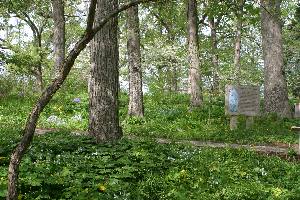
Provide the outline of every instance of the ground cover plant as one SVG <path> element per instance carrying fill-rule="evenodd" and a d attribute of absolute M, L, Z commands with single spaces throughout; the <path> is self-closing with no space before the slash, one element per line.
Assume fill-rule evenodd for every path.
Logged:
<path fill-rule="evenodd" d="M 76 136 L 69 132 L 76 130 L 86 131 L 88 98 L 83 94 L 74 93 L 67 95 L 62 93 L 49 104 L 39 122 L 39 128 L 53 128 L 59 131 L 35 137 L 33 144 L 22 162 L 20 170 L 20 199 L 169 199 L 298 199 L 300 192 L 299 178 L 300 166 L 298 162 L 289 162 L 275 156 L 268 157 L 246 150 L 196 148 L 185 145 L 171 144 L 158 144 L 148 138 L 163 137 L 175 139 L 190 139 L 213 140 L 227 142 L 250 143 L 269 143 L 276 142 L 295 143 L 297 136 L 289 131 L 289 126 L 297 121 L 281 119 L 270 116 L 256 119 L 256 125 L 251 129 L 247 130 L 243 127 L 236 131 L 228 131 L 228 119 L 223 113 L 223 101 L 220 99 L 213 102 L 210 107 L 189 111 L 187 104 L 189 98 L 185 95 L 146 96 L 146 114 L 144 120 L 126 117 L 127 107 L 127 99 L 125 95 L 121 96 L 121 109 L 120 114 L 124 131 L 128 135 L 136 135 L 142 138 L 132 140 L 124 139 L 114 144 L 95 144 L 94 139 L 84 136 Z M 4 200 L 7 184 L 7 170 L 10 153 L 15 146 L 19 138 L 25 118 L 36 97 L 26 98 L 15 96 L 11 96 L 1 101 L 1 114 L 0 175 L 0 195 Z M 76 120 L 72 119 L 75 115 L 82 116 Z"/>
<path fill-rule="evenodd" d="M 178 139 L 201 140 L 249 144 L 262 144 L 266 143 L 271 144 L 281 143 L 292 144 L 297 143 L 298 136 L 290 130 L 291 126 L 299 126 L 300 122 L 296 119 L 282 119 L 275 116 L 277 115 L 268 115 L 256 117 L 254 126 L 250 129 L 246 129 L 245 124 L 245 117 L 239 116 L 239 129 L 231 131 L 229 128 L 229 117 L 224 114 L 224 102 L 223 97 L 215 98 L 209 102 L 209 98 L 206 99 L 207 103 L 201 108 L 195 109 L 191 111 L 189 108 L 189 97 L 185 94 L 167 94 L 145 95 L 145 118 L 141 119 L 134 117 L 127 117 L 127 111 L 128 99 L 126 93 L 122 93 L 120 100 L 120 121 L 122 122 L 123 132 L 127 135 L 133 135 L 145 137 L 149 137 Z M 54 128 L 58 129 L 86 131 L 88 124 L 88 97 L 86 93 L 82 92 L 66 93 L 64 91 L 58 94 L 45 110 L 39 121 L 38 128 Z M 23 125 L 25 118 L 30 110 L 30 106 L 34 103 L 34 97 L 29 98 L 25 98 L 17 96 L 13 96 L 6 99 L 0 100 L 1 118 L 3 124 L 12 125 Z"/>
<path fill-rule="evenodd" d="M 22 162 L 20 170 L 20 192 L 19 199 L 300 199 L 299 182 L 300 164 L 283 160 L 277 157 L 269 157 L 245 150 L 196 148 L 184 145 L 168 144 L 158 144 L 149 140 L 133 140 L 123 139 L 115 144 L 96 144 L 92 138 L 81 136 L 75 136 L 67 132 L 57 132 L 35 137 L 35 141 Z M 6 186 L 7 170 L 10 152 L 13 146 L 10 141 L 16 142 L 18 137 L 1 133 L 1 138 L 7 138 L 1 141 L 1 147 L 9 147 L 1 151 L 0 170 L 0 197 L 4 199 Z"/>

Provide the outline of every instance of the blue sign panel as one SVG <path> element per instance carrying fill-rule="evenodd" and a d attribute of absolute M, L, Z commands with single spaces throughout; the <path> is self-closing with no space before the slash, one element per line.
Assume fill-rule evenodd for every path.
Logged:
<path fill-rule="evenodd" d="M 229 98 L 228 96 L 229 100 L 228 98 L 229 104 L 229 111 L 232 112 L 238 112 L 238 106 L 239 96 L 237 90 L 235 88 L 231 88 L 229 91 Z"/>

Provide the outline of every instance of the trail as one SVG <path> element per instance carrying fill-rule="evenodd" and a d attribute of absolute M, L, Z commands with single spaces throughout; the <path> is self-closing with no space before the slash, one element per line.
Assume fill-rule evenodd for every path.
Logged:
<path fill-rule="evenodd" d="M 226 148 L 241 149 L 241 148 L 250 150 L 263 153 L 280 154 L 284 154 L 284 155 L 288 154 L 291 149 L 298 153 L 299 157 L 300 155 L 299 148 L 298 144 L 288 144 L 284 143 L 276 144 L 264 144 L 260 145 L 254 144 L 240 144 L 236 143 L 214 142 L 210 141 L 188 140 L 170 139 L 162 138 L 150 138 L 153 139 L 158 143 L 163 144 L 168 144 L 172 143 L 179 144 L 186 144 L 191 145 L 197 147 L 201 147 L 222 148 Z M 52 132 L 57 132 L 60 130 L 54 129 L 36 129 L 36 135 L 43 135 Z M 77 135 L 87 135 L 87 132 L 81 131 L 73 131 L 72 134 Z M 125 136 L 126 138 L 131 139 L 145 139 L 145 138 L 137 136 L 127 135 L 129 136 Z"/>

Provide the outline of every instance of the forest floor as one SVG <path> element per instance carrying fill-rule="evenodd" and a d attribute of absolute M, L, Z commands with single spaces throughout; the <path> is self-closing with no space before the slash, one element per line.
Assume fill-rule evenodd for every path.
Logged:
<path fill-rule="evenodd" d="M 229 143 L 221 142 L 204 141 L 194 140 L 178 140 L 163 138 L 151 138 L 154 139 L 157 143 L 164 144 L 169 144 L 173 143 L 178 144 L 182 144 L 191 145 L 197 147 L 223 148 L 241 149 L 241 148 L 250 150 L 261 153 L 273 155 L 277 155 L 281 157 L 285 156 L 289 154 L 295 154 L 293 158 L 300 161 L 300 149 L 299 144 L 293 144 L 279 143 L 271 145 L 269 144 L 262 144 L 260 145 L 246 144 Z M 35 135 L 43 135 L 49 133 L 59 132 L 59 130 L 53 129 L 36 129 Z M 71 131 L 71 134 L 78 135 L 88 135 L 87 132 L 83 131 Z M 129 139 L 134 139 L 143 140 L 144 138 L 132 135 L 129 135 L 125 137 Z"/>
<path fill-rule="evenodd" d="M 291 126 L 300 126 L 300 120 L 290 119 L 280 119 L 273 115 L 257 116 L 253 127 L 246 129 L 243 116 L 239 116 L 239 125 L 237 130 L 231 131 L 229 127 L 229 118 L 224 113 L 224 102 L 222 97 L 211 102 L 207 101 L 202 108 L 189 111 L 189 96 L 179 94 L 173 95 L 152 95 L 145 96 L 145 118 L 141 119 L 127 116 L 128 99 L 126 94 L 120 96 L 120 121 L 124 135 L 122 139 L 114 143 L 98 144 L 90 137 L 86 136 L 88 125 L 88 98 L 86 94 L 71 93 L 66 89 L 67 93 L 58 94 L 45 109 L 41 116 L 37 126 L 37 131 L 32 144 L 23 158 L 20 168 L 20 199 L 27 199 L 144 199 L 165 199 L 198 200 L 200 196 L 202 200 L 236 199 L 251 200 L 280 199 L 288 200 L 300 199 L 300 167 L 299 156 L 296 151 L 298 146 L 298 135 L 291 131 Z M 10 159 L 10 155 L 20 139 L 26 118 L 37 98 L 21 98 L 17 96 L 11 96 L 0 100 L 0 200 L 5 199 L 7 184 L 7 170 Z M 74 102 L 74 98 L 79 98 L 80 102 Z"/>

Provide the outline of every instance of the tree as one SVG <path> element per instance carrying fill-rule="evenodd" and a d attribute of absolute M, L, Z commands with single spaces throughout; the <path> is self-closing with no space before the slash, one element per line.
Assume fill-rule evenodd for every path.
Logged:
<path fill-rule="evenodd" d="M 284 43 L 285 55 L 286 71 L 287 77 L 288 87 L 290 91 L 293 95 L 296 98 L 300 99 L 300 75 L 299 77 L 300 71 L 300 31 L 299 33 L 300 27 L 300 4 L 299 2 L 295 8 L 295 14 L 293 19 L 289 25 L 288 24 L 287 28 L 284 33 Z"/>
<path fill-rule="evenodd" d="M 52 15 L 54 22 L 54 32 L 53 36 L 54 56 L 54 62 L 55 62 L 54 66 L 54 70 L 55 78 L 59 73 L 59 67 L 62 66 L 62 62 L 64 61 L 65 55 L 65 27 L 64 8 L 64 2 L 61 0 L 52 0 L 52 11 L 53 9 Z"/>
<path fill-rule="evenodd" d="M 197 4 L 196 0 L 188 0 L 187 12 L 188 18 L 188 43 L 189 61 L 189 65 L 190 69 L 189 74 L 189 89 L 191 96 L 190 100 L 191 106 L 192 107 L 198 107 L 202 105 L 203 98 L 202 96 L 201 77 L 199 69 L 200 65 L 199 55 L 198 42 L 198 37 L 197 8 Z"/>
<path fill-rule="evenodd" d="M 281 5 L 281 0 L 268 0 L 270 1 L 260 0 L 261 8 L 261 27 L 262 41 L 264 64 L 264 105 L 266 113 L 276 113 L 280 116 L 285 117 L 291 117 L 291 112 L 290 107 L 288 101 L 288 97 L 287 84 L 285 78 L 284 70 L 283 53 L 282 38 L 281 11 L 280 7 Z"/>
<path fill-rule="evenodd" d="M 116 16 L 110 20 L 96 35 L 91 44 L 91 69 L 89 83 L 89 134 L 95 137 L 97 142 L 113 141 L 119 139 L 122 135 L 121 127 L 119 126 L 118 105 L 119 75 L 119 62 L 118 39 L 118 20 Z M 118 8 L 118 0 L 98 0 L 97 3 L 95 27 L 97 26 L 101 19 L 109 13 Z"/>
<path fill-rule="evenodd" d="M 238 84 L 240 84 L 241 72 L 241 42 L 242 36 L 243 18 L 243 9 L 245 2 L 245 0 L 239 0 L 238 3 L 238 8 L 235 14 L 236 14 L 236 26 L 235 51 L 234 61 L 235 71 L 235 82 Z"/>
<path fill-rule="evenodd" d="M 143 2 L 152 1 L 156 0 L 137 0 L 130 3 L 125 4 L 118 9 L 112 11 L 98 21 L 97 25 L 93 28 L 94 21 L 95 17 L 95 10 L 97 2 L 96 0 L 91 0 L 89 11 L 87 19 L 87 23 L 85 31 L 81 38 L 77 42 L 68 54 L 62 64 L 61 69 L 59 74 L 52 82 L 43 92 L 39 98 L 37 102 L 33 107 L 32 110 L 27 119 L 21 140 L 12 153 L 11 158 L 9 165 L 8 180 L 8 189 L 7 200 L 14 200 L 18 199 L 18 192 L 17 190 L 18 186 L 19 166 L 24 155 L 26 151 L 30 145 L 33 139 L 36 126 L 40 115 L 43 110 L 64 82 L 68 75 L 76 59 L 80 53 L 85 49 L 87 45 L 93 38 L 103 27 L 110 19 L 117 16 L 121 12 L 131 7 Z"/>
<path fill-rule="evenodd" d="M 45 59 L 45 55 L 44 51 L 46 46 L 43 46 L 43 34 L 47 28 L 49 20 L 49 12 L 48 1 L 40 1 L 40 0 L 25 2 L 17 0 L 15 1 L 6 1 L 3 8 L 7 17 L 14 17 L 20 20 L 25 23 L 30 29 L 32 33 L 33 37 L 33 41 L 29 42 L 32 44 L 26 46 L 33 46 L 34 53 L 37 58 L 35 63 L 27 66 L 21 66 L 21 68 L 27 67 L 29 69 L 25 70 L 30 72 L 30 75 L 34 75 L 36 81 L 37 89 L 42 93 L 44 83 L 43 76 L 43 66 Z M 19 54 L 20 48 L 18 51 L 14 52 L 15 54 Z M 13 51 L 16 49 L 10 49 Z"/>
<path fill-rule="evenodd" d="M 142 86 L 142 72 L 141 63 L 140 40 L 139 19 L 138 12 L 138 6 L 127 9 L 127 32 L 128 36 L 127 47 L 128 55 L 129 77 L 129 96 L 128 115 L 131 116 L 143 117 L 144 115 L 143 95 Z"/>
<path fill-rule="evenodd" d="M 216 92 L 220 91 L 219 90 L 219 76 L 218 72 L 219 66 L 219 61 L 217 52 L 218 48 L 217 46 L 218 44 L 217 37 L 217 33 L 216 29 L 218 26 L 221 18 L 219 16 L 216 21 L 214 17 L 209 17 L 208 20 L 209 26 L 211 30 L 211 34 L 210 35 L 211 39 L 212 59 L 211 57 L 213 68 L 213 79 L 212 90 Z"/>
<path fill-rule="evenodd" d="M 220 89 L 220 85 L 219 68 L 218 44 L 217 30 L 218 30 L 222 19 L 225 14 L 219 1 L 212 0 L 208 0 L 203 2 L 204 8 L 204 13 L 205 13 L 200 21 L 200 23 L 201 23 L 210 28 L 210 34 L 211 54 L 211 58 L 212 70 L 211 68 L 212 80 L 211 89 L 214 93 L 218 93 Z M 205 22 L 206 18 L 208 18 L 208 23 Z"/>

